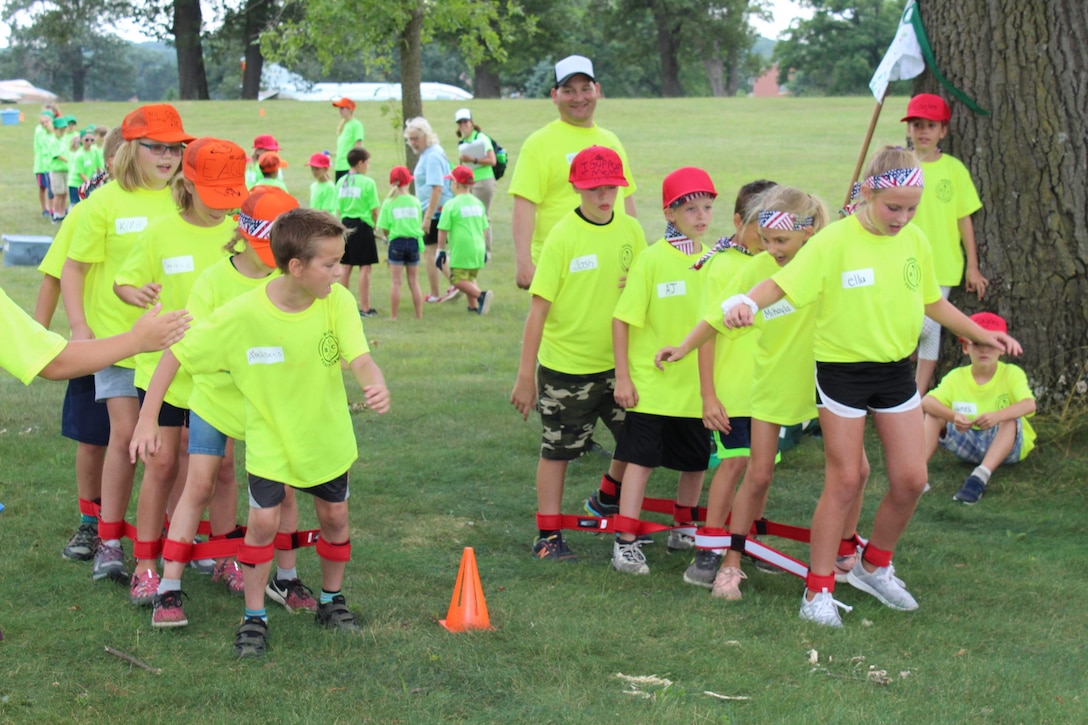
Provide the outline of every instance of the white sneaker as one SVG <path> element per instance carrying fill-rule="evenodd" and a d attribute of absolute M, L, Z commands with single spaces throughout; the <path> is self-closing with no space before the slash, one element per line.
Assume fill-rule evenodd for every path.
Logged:
<path fill-rule="evenodd" d="M 860 558 L 847 577 L 847 581 L 856 588 L 873 596 L 885 605 L 896 610 L 911 611 L 918 609 L 918 603 L 906 589 L 902 582 L 894 576 L 894 570 L 892 566 L 878 568 L 872 573 L 866 571 Z"/>
<path fill-rule="evenodd" d="M 807 591 L 802 596 L 802 604 L 799 614 L 801 619 L 811 621 L 819 625 L 838 628 L 842 628 L 843 624 L 838 609 L 842 609 L 847 612 L 853 611 L 851 607 L 835 600 L 827 589 L 824 589 L 809 602 L 806 598 Z"/>
<path fill-rule="evenodd" d="M 638 575 L 644 575 L 649 573 L 649 567 L 637 541 L 625 542 L 618 539 L 614 543 L 614 550 L 612 562 L 613 568 L 620 572 Z"/>

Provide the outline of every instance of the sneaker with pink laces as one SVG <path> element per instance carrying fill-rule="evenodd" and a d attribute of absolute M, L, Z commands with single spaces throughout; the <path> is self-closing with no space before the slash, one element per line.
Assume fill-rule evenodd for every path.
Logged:
<path fill-rule="evenodd" d="M 244 595 L 244 589 L 243 574 L 235 559 L 226 559 L 216 564 L 212 574 L 212 582 L 225 581 L 228 591 L 232 594 L 240 596 Z"/>
<path fill-rule="evenodd" d="M 130 587 L 130 600 L 132 604 L 140 606 L 151 605 L 155 599 L 160 581 L 160 576 L 153 570 L 147 569 L 142 572 L 134 573 L 131 578 Z"/>
<path fill-rule="evenodd" d="M 737 601 L 742 599 L 742 594 L 740 590 L 740 581 L 747 578 L 746 574 L 737 567 L 723 567 L 718 572 L 714 580 L 711 593 L 711 597 L 721 598 L 732 601 Z"/>
<path fill-rule="evenodd" d="M 181 590 L 163 592 L 156 596 L 153 603 L 152 626 L 156 628 L 169 628 L 186 626 L 188 621 L 182 608 L 182 598 L 186 595 Z"/>

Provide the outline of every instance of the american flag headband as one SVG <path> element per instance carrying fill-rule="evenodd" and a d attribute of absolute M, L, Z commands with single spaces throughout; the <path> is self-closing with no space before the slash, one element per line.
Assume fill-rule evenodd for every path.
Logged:
<path fill-rule="evenodd" d="M 922 169 L 918 168 L 894 168 L 877 175 L 871 176 L 864 180 L 863 185 L 871 189 L 880 189 L 913 186 L 920 188 L 924 186 Z"/>
<path fill-rule="evenodd" d="M 806 217 L 800 217 L 788 212 L 773 210 L 766 210 L 758 212 L 758 223 L 759 227 L 787 231 L 799 231 L 807 227 L 812 227 L 814 223 L 814 217 L 810 216 Z"/>
<path fill-rule="evenodd" d="M 247 235 L 254 238 L 261 239 L 268 239 L 272 221 L 260 220 L 249 216 L 243 212 L 239 212 L 238 223 L 239 229 Z"/>

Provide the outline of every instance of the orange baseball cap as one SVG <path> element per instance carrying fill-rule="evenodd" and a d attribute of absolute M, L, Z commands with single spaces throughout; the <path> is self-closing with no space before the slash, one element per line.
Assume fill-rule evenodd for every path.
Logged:
<path fill-rule="evenodd" d="M 453 168 L 449 174 L 442 178 L 453 180 L 459 184 L 466 185 L 474 183 L 474 173 L 468 166 L 460 165 Z"/>
<path fill-rule="evenodd" d="M 407 186 L 412 183 L 414 177 L 408 168 L 404 166 L 396 166 L 391 169 L 389 177 L 391 185 Z"/>
<path fill-rule="evenodd" d="M 142 138 L 165 143 L 188 143 L 196 139 L 184 131 L 180 116 L 175 108 L 168 104 L 150 104 L 138 108 L 124 117 L 122 124 L 122 138 L 127 141 Z"/>
<path fill-rule="evenodd" d="M 260 155 L 258 159 L 258 165 L 263 173 L 269 173 L 274 172 L 282 168 L 288 168 L 288 163 L 280 157 L 278 153 L 274 151 L 268 151 Z"/>
<path fill-rule="evenodd" d="M 243 203 L 237 216 L 238 230 L 266 265 L 273 268 L 277 266 L 271 249 L 269 233 L 273 223 L 280 214 L 299 207 L 298 201 L 288 193 L 275 186 L 260 185 L 255 187 Z"/>
<path fill-rule="evenodd" d="M 253 148 L 271 151 L 279 151 L 280 147 L 275 138 L 269 134 L 262 134 L 255 137 L 253 143 Z"/>
<path fill-rule="evenodd" d="M 193 183 L 202 202 L 213 209 L 238 209 L 249 194 L 245 182 L 246 152 L 239 146 L 229 141 L 207 137 L 195 140 L 186 147 L 183 158 L 182 169 L 184 177 Z"/>
<path fill-rule="evenodd" d="M 340 108 L 347 108 L 355 111 L 356 105 L 354 101 L 346 97 L 341 98 L 332 102 L 332 106 Z"/>
<path fill-rule="evenodd" d="M 579 189 L 591 189 L 604 186 L 630 186 L 624 175 L 622 160 L 617 152 L 610 148 L 599 146 L 590 146 L 578 153 L 571 162 L 568 181 Z"/>

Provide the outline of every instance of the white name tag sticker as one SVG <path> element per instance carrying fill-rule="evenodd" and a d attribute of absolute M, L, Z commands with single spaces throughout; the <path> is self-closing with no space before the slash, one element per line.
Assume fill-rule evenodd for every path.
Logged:
<path fill-rule="evenodd" d="M 285 362 L 285 355 L 282 347 L 277 346 L 273 347 L 257 347 L 248 349 L 246 354 L 249 365 L 272 364 L 277 364 Z"/>
<path fill-rule="evenodd" d="M 842 288 L 849 289 L 875 285 L 875 276 L 873 268 L 865 268 L 842 273 Z"/>
<path fill-rule="evenodd" d="M 956 413 L 968 416 L 978 416 L 978 405 L 972 402 L 953 401 L 951 408 Z"/>
<path fill-rule="evenodd" d="M 566 157 L 568 165 L 571 164 L 579 152 L 574 152 L 566 154 Z"/>
<path fill-rule="evenodd" d="M 463 218 L 472 217 L 478 217 L 483 216 L 485 210 L 481 207 L 473 205 L 464 207 L 461 210 L 461 215 Z"/>
<path fill-rule="evenodd" d="M 137 217 L 119 218 L 115 219 L 115 230 L 118 235 L 142 232 L 146 227 L 149 219 L 145 216 Z"/>
<path fill-rule="evenodd" d="M 168 275 L 195 272 L 194 258 L 190 255 L 162 259 L 163 272 Z"/>
<path fill-rule="evenodd" d="M 340 187 L 339 197 L 344 198 L 360 198 L 361 194 L 361 189 L 358 187 L 344 185 Z"/>
<path fill-rule="evenodd" d="M 796 310 L 788 300 L 783 299 L 767 307 L 762 310 L 766 322 L 776 318 L 796 312 Z"/>
<path fill-rule="evenodd" d="M 596 254 L 589 254 L 571 259 L 568 272 L 573 273 L 596 269 L 598 268 L 598 259 Z"/>
<path fill-rule="evenodd" d="M 659 283 L 657 286 L 657 297 L 662 298 L 686 295 L 686 283 L 683 279 L 678 281 Z"/>
<path fill-rule="evenodd" d="M 410 219 L 414 218 L 418 219 L 420 216 L 420 211 L 412 207 L 401 207 L 392 209 L 392 215 L 394 219 L 399 220 Z"/>

